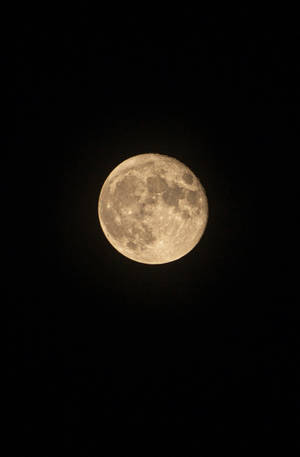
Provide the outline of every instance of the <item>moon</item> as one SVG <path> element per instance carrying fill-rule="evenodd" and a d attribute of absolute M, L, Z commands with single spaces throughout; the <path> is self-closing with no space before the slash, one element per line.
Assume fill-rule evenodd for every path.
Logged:
<path fill-rule="evenodd" d="M 147 153 L 133 156 L 119 164 L 108 176 L 101 189 L 98 204 L 98 215 L 101 227 L 108 241 L 117 251 L 132 260 L 146 264 L 162 264 L 174 261 L 186 255 L 197 245 L 205 230 L 208 218 L 208 204 L 205 191 L 199 180 L 189 168 L 177 159 L 166 155 L 151 153 Z"/>

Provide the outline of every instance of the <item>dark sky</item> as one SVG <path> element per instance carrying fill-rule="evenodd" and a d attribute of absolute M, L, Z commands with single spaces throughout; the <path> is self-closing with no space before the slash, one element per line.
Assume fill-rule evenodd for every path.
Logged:
<path fill-rule="evenodd" d="M 16 37 L 17 82 L 12 94 L 16 101 L 17 147 L 12 160 L 20 163 L 14 175 L 19 222 L 14 239 L 21 238 L 23 260 L 17 266 L 13 258 L 18 249 L 13 242 L 10 269 L 18 271 L 20 282 L 9 284 L 8 302 L 12 311 L 9 326 L 10 385 L 13 399 L 11 456 L 65 456 L 121 456 L 130 455 L 199 456 L 204 451 L 260 449 L 296 443 L 294 415 L 297 406 L 296 369 L 299 356 L 295 350 L 297 321 L 288 307 L 292 299 L 278 290 L 276 279 L 266 261 L 276 236 L 264 230 L 262 209 L 265 214 L 271 170 L 285 136 L 289 136 L 293 124 L 295 65 L 288 42 L 295 39 L 292 25 L 277 16 L 249 11 L 245 8 L 212 12 L 184 8 L 176 12 L 119 10 L 92 11 L 84 9 L 60 12 L 43 11 L 37 18 L 26 18 Z M 122 256 L 110 246 L 100 228 L 97 213 L 98 194 L 105 179 L 114 167 L 131 155 L 152 152 L 172 155 L 191 168 L 206 189 L 210 211 L 206 232 L 196 248 L 176 262 L 158 266 L 138 264 Z M 281 217 L 281 196 L 274 195 L 278 205 L 274 223 Z"/>

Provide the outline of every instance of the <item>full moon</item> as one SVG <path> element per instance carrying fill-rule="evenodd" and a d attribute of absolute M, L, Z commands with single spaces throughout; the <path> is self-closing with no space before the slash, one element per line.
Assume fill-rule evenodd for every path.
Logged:
<path fill-rule="evenodd" d="M 186 165 L 174 158 L 166 155 L 148 153 L 133 156 L 119 164 L 108 176 L 103 185 L 100 194 L 98 204 L 98 214 L 101 227 L 107 239 L 116 250 L 128 258 L 144 264 L 162 264 L 174 261 L 182 257 L 191 251 L 199 241 L 204 233 L 208 217 L 208 204 L 205 191 L 197 177 Z"/>

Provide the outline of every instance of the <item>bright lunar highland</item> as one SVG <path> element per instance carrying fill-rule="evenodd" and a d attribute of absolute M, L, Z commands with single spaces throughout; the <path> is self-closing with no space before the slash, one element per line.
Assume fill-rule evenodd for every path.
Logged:
<path fill-rule="evenodd" d="M 115 249 L 125 256 L 137 262 L 148 264 L 161 264 L 174 261 L 184 256 L 194 248 L 204 233 L 208 217 L 208 203 L 204 189 L 195 175 L 189 168 L 175 158 L 159 154 L 148 153 L 134 156 L 122 162 L 109 174 L 101 189 L 98 205 L 98 213 L 100 224 L 107 239 Z"/>

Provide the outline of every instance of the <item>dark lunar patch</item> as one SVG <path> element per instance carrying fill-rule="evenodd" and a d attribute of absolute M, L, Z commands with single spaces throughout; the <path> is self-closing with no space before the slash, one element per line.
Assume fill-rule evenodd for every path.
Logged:
<path fill-rule="evenodd" d="M 187 195 L 187 199 L 190 204 L 197 207 L 200 196 L 200 195 L 199 191 L 188 191 Z"/>
<path fill-rule="evenodd" d="M 192 184 L 193 180 L 193 177 L 191 173 L 184 173 L 182 176 L 182 178 L 184 181 L 185 182 L 188 184 Z"/>
<path fill-rule="evenodd" d="M 172 187 L 168 187 L 168 190 L 163 193 L 162 197 L 165 203 L 170 206 L 178 207 L 178 203 L 179 199 L 183 199 L 185 195 L 184 191 L 185 190 L 177 185 L 176 185 Z"/>
<path fill-rule="evenodd" d="M 148 196 L 145 200 L 145 203 L 151 205 L 155 204 L 156 202 L 157 201 L 155 196 L 151 196 L 149 198 Z"/>
<path fill-rule="evenodd" d="M 137 245 L 133 242 L 129 241 L 127 244 L 127 247 L 133 250 L 136 250 L 137 249 Z"/>
<path fill-rule="evenodd" d="M 121 207 L 123 208 L 137 201 L 139 199 L 135 195 L 136 188 L 140 181 L 139 179 L 134 176 L 125 176 L 122 180 L 117 183 L 116 186 L 113 198 L 114 207 L 117 208 Z"/>
<path fill-rule="evenodd" d="M 136 218 L 139 219 L 143 219 L 145 215 L 146 216 L 149 216 L 153 214 L 153 209 L 152 211 L 153 206 L 148 204 L 145 203 L 147 202 L 142 202 L 144 203 L 139 204 L 137 213 L 135 215 Z"/>
<path fill-rule="evenodd" d="M 151 176 L 147 178 L 147 183 L 148 191 L 151 193 L 160 193 L 164 192 L 167 188 L 168 187 L 167 183 L 164 179 L 159 176 Z"/>

